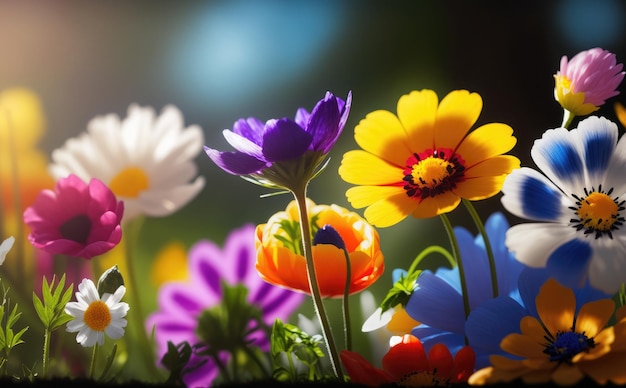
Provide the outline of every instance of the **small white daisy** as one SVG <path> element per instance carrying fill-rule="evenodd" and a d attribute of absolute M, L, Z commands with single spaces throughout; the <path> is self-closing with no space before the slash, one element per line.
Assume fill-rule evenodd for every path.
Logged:
<path fill-rule="evenodd" d="M 182 114 L 179 109 L 171 105 L 165 106 L 158 117 L 153 107 L 141 107 L 136 104 L 131 104 L 128 109 L 127 117 L 122 120 L 115 114 L 94 117 L 88 124 L 86 132 L 77 137 L 68 139 L 63 147 L 53 151 L 51 157 L 50 173 L 57 180 L 72 173 L 77 175 L 85 181 L 97 178 L 104 182 L 125 205 L 124 221 L 127 221 L 139 215 L 162 217 L 172 214 L 190 201 L 204 188 L 204 177 L 196 177 L 198 169 L 193 159 L 197 157 L 203 149 L 204 137 L 200 126 L 194 125 L 185 128 Z"/>
<path fill-rule="evenodd" d="M 65 312 L 75 318 L 67 323 L 66 331 L 71 332 L 78 332 L 76 339 L 83 347 L 90 347 L 94 346 L 96 342 L 101 346 L 104 342 L 104 334 L 113 339 L 119 339 L 124 335 L 127 322 L 124 318 L 129 310 L 129 305 L 124 302 L 120 302 L 126 291 L 124 286 L 118 287 L 114 294 L 106 293 L 100 298 L 95 285 L 91 279 L 83 279 L 78 287 L 79 291 L 76 294 L 77 302 L 70 302 L 66 304 Z"/>
<path fill-rule="evenodd" d="M 4 263 L 6 256 L 11 249 L 15 241 L 15 237 L 11 236 L 6 239 L 0 243 L 0 266 Z"/>

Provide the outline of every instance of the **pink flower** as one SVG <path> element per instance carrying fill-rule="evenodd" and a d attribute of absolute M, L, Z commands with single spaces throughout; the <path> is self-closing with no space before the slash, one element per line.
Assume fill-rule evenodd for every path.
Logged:
<path fill-rule="evenodd" d="M 123 215 L 124 207 L 122 201 L 118 201 L 110 189 L 98 179 L 93 179 L 87 184 L 73 174 L 57 181 L 54 190 L 44 190 L 39 193 L 33 205 L 24 210 L 24 221 L 31 229 L 28 238 L 32 245 L 49 253 L 89 259 L 109 251 L 120 242 L 122 234 L 120 223 Z"/>
<path fill-rule="evenodd" d="M 560 68 L 555 75 L 555 98 L 564 109 L 577 116 L 587 115 L 595 111 L 608 99 L 619 94 L 618 87 L 624 77 L 623 64 L 617 64 L 615 54 L 600 48 L 593 48 L 576 54 L 569 62 L 566 56 L 561 57 Z"/>

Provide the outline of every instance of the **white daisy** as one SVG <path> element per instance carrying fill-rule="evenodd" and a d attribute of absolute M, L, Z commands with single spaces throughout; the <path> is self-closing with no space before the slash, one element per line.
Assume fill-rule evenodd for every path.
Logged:
<path fill-rule="evenodd" d="M 605 118 L 592 116 L 580 122 L 577 128 L 570 131 L 564 128 L 550 129 L 543 134 L 542 138 L 535 141 L 531 151 L 531 156 L 541 172 L 525 167 L 513 171 L 504 181 L 502 203 L 506 209 L 515 215 L 535 222 L 516 225 L 510 228 L 506 235 L 506 245 L 515 255 L 518 260 L 531 267 L 547 267 L 563 278 L 583 284 L 588 281 L 592 286 L 607 293 L 616 293 L 626 281 L 626 181 L 623 174 L 626 169 L 626 138 L 618 139 L 618 126 Z"/>
<path fill-rule="evenodd" d="M 4 263 L 6 256 L 11 249 L 15 241 L 15 237 L 11 236 L 6 239 L 0 244 L 0 266 Z"/>
<path fill-rule="evenodd" d="M 114 294 L 106 293 L 100 297 L 93 281 L 89 279 L 83 279 L 78 287 L 79 291 L 76 294 L 77 302 L 68 302 L 65 307 L 65 312 L 75 318 L 67 323 L 66 331 L 71 332 L 78 332 L 76 339 L 83 347 L 90 347 L 94 346 L 96 342 L 101 346 L 104 342 L 104 334 L 113 339 L 119 339 L 124 335 L 127 322 L 124 318 L 129 310 L 129 305 L 124 302 L 120 302 L 126 291 L 125 286 L 119 286 Z"/>
<path fill-rule="evenodd" d="M 115 114 L 94 117 L 88 124 L 86 132 L 77 137 L 68 139 L 63 147 L 53 151 L 51 157 L 50 173 L 57 180 L 72 173 L 77 175 L 85 181 L 97 178 L 104 182 L 125 205 L 124 221 L 129 220 L 139 215 L 162 217 L 172 214 L 191 200 L 201 191 L 205 183 L 203 177 L 197 177 L 197 167 L 193 160 L 203 149 L 204 137 L 200 126 L 194 125 L 185 128 L 182 114 L 179 109 L 171 105 L 165 106 L 158 117 L 153 108 L 130 104 L 126 118 L 122 120 Z"/>

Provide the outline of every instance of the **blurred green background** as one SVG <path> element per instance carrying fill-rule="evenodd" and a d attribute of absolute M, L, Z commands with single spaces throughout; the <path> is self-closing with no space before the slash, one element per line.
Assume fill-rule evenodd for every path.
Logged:
<path fill-rule="evenodd" d="M 382 108 L 395 112 L 398 97 L 415 89 L 432 88 L 442 97 L 454 88 L 475 91 L 483 97 L 484 107 L 478 123 L 503 122 L 512 126 L 519 141 L 513 152 L 526 165 L 532 165 L 529 152 L 534 140 L 547 129 L 561 125 L 562 111 L 553 98 L 553 75 L 558 70 L 560 57 L 598 46 L 616 53 L 619 62 L 626 62 L 626 2 L 620 0 L 489 1 L 268 0 L 194 1 L 0 1 L 0 90 L 17 86 L 29 88 L 40 95 L 48 128 L 40 147 L 48 153 L 83 131 L 92 117 L 113 112 L 124 117 L 130 103 L 152 106 L 159 111 L 165 104 L 173 104 L 182 110 L 187 125 L 198 124 L 203 128 L 206 144 L 219 149 L 230 149 L 222 137 L 222 129 L 230 128 L 238 118 L 254 116 L 262 120 L 294 115 L 298 107 L 312 108 L 328 89 L 343 99 L 351 89 L 354 103 L 344 132 L 331 154 L 332 159 L 325 172 L 311 183 L 309 195 L 316 203 L 334 203 L 351 209 L 344 195 L 349 186 L 336 173 L 344 152 L 357 147 L 352 135 L 354 127 L 368 112 Z M 181 241 L 188 247 L 201 238 L 221 244 L 229 231 L 246 223 L 262 224 L 274 213 L 285 208 L 291 196 L 259 197 L 267 191 L 221 171 L 201 152 L 196 161 L 208 184 L 201 194 L 171 217 L 146 219 L 138 259 L 147 271 L 156 253 L 169 241 Z M 428 220 L 409 219 L 379 231 L 387 265 L 386 273 L 371 289 L 380 301 L 391 284 L 391 269 L 408 266 L 419 251 L 432 244 L 448 245 L 440 219 Z M 474 204 L 484 219 L 501 208 L 497 197 Z M 452 222 L 476 232 L 463 206 L 450 215 Z M 614 120 L 613 101 L 626 102 L 623 93 L 597 112 Z M 146 311 L 154 310 L 156 291 L 146 283 Z M 310 303 L 302 308 L 312 318 Z M 354 327 L 360 327 L 360 318 L 355 318 Z M 520 221 L 507 214 L 512 224 Z"/>

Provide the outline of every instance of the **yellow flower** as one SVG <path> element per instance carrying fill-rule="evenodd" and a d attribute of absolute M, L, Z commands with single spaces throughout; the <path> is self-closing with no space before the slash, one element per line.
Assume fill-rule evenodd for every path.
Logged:
<path fill-rule="evenodd" d="M 187 250 L 184 244 L 180 241 L 172 241 L 168 243 L 158 252 L 151 270 L 151 278 L 152 284 L 158 288 L 165 283 L 171 281 L 183 281 L 188 278 L 187 261 Z"/>
<path fill-rule="evenodd" d="M 626 128 L 626 108 L 623 104 L 619 102 L 615 102 L 614 107 L 616 114 L 617 117 L 622 126 Z"/>
<path fill-rule="evenodd" d="M 311 294 L 307 276 L 305 259 L 301 251 L 302 242 L 300 236 L 299 216 L 296 201 L 291 201 L 285 210 L 273 215 L 266 224 L 258 225 L 256 229 L 257 271 L 266 282 L 292 290 Z M 339 233 L 349 254 L 351 275 L 350 294 L 364 290 L 378 279 L 384 271 L 384 257 L 380 249 L 378 232 L 357 214 L 337 205 L 317 205 L 309 199 L 307 200 L 313 233 L 326 225 L 330 225 Z M 347 274 L 346 261 L 344 251 L 333 244 L 313 244 L 313 259 L 321 296 L 326 297 L 343 297 Z"/>
<path fill-rule="evenodd" d="M 501 349 L 521 359 L 512 359 L 498 354 L 490 357 L 491 366 L 475 372 L 468 381 L 470 385 L 482 385 L 488 383 L 509 382 L 519 379 L 528 384 L 553 382 L 559 385 L 574 385 L 587 376 L 602 385 L 611 380 L 615 382 L 626 382 L 626 370 L 623 363 L 626 355 L 626 310 L 622 307 L 617 313 L 618 324 L 606 327 L 615 309 L 615 303 L 610 299 L 602 299 L 585 303 L 576 314 L 576 300 L 574 292 L 550 278 L 542 287 L 536 299 L 536 306 L 540 320 L 530 316 L 523 317 L 520 323 L 521 333 L 508 334 L 501 342 Z"/>
<path fill-rule="evenodd" d="M 502 123 L 486 124 L 468 133 L 477 120 L 482 108 L 482 99 L 480 95 L 463 90 L 452 91 L 439 102 L 436 93 L 431 90 L 423 90 L 404 95 L 398 100 L 397 115 L 381 109 L 370 113 L 355 127 L 355 141 L 364 150 L 353 150 L 345 153 L 338 173 L 346 182 L 358 185 L 349 189 L 346 193 L 348 201 L 356 208 L 367 207 L 364 214 L 368 221 L 378 227 L 386 227 L 398 223 L 409 215 L 419 218 L 428 218 L 455 210 L 462 198 L 470 200 L 478 200 L 492 197 L 500 191 L 505 177 L 521 164 L 517 157 L 502 154 L 511 150 L 516 143 L 512 128 Z"/>

